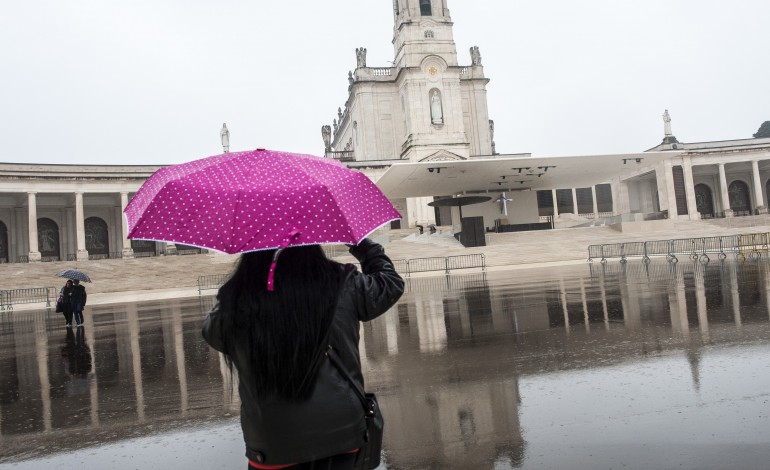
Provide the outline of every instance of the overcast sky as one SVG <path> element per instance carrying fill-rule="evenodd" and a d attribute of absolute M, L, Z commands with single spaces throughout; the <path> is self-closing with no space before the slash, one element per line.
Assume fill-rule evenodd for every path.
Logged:
<path fill-rule="evenodd" d="M 225 121 L 231 132 L 231 151 L 261 147 L 321 155 L 323 149 L 320 126 L 331 123 L 347 98 L 347 71 L 355 68 L 355 47 L 367 47 L 367 66 L 386 67 L 394 59 L 392 0 L 279 1 L 231 0 L 27 0 L 3 2 L 0 28 L 0 162 L 103 164 L 173 164 L 221 153 L 219 130 Z M 662 112 L 669 108 L 674 136 L 684 142 L 749 138 L 770 115 L 770 26 L 770 1 L 760 0 L 448 0 L 460 65 L 470 65 L 469 47 L 478 45 L 487 77 L 490 118 L 495 121 L 496 150 L 501 153 L 531 152 L 535 156 L 585 155 L 643 151 L 658 144 L 663 136 Z"/>

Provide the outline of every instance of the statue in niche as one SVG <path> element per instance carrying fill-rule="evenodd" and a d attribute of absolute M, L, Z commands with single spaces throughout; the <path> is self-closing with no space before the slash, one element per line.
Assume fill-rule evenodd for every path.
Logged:
<path fill-rule="evenodd" d="M 443 117 L 441 98 L 437 90 L 434 90 L 431 96 L 430 101 L 431 120 L 432 124 L 444 124 Z"/>
<path fill-rule="evenodd" d="M 331 127 L 328 125 L 323 125 L 321 129 L 322 136 L 324 144 L 325 151 L 330 151 L 331 149 Z"/>
<path fill-rule="evenodd" d="M 349 85 L 352 85 L 354 81 L 353 74 L 352 76 L 352 71 L 349 71 L 348 74 L 348 79 Z"/>
<path fill-rule="evenodd" d="M 229 141 L 230 135 L 229 131 L 226 126 L 226 123 L 223 123 L 223 126 L 220 132 L 221 144 L 222 142 L 223 150 L 226 153 L 230 152 L 229 151 Z"/>
<path fill-rule="evenodd" d="M 367 52 L 366 48 L 360 47 L 362 48 L 356 48 L 355 53 L 356 51 L 357 67 L 366 67 L 366 52 Z"/>
<path fill-rule="evenodd" d="M 473 46 L 470 48 L 471 60 L 471 65 L 474 66 L 480 66 L 481 64 L 481 57 L 478 46 Z"/>

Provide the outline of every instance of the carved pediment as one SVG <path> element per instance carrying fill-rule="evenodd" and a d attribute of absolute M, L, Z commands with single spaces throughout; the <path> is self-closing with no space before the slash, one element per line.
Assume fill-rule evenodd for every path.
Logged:
<path fill-rule="evenodd" d="M 418 161 L 422 162 L 447 161 L 452 161 L 465 160 L 465 158 L 453 153 L 449 152 L 445 150 L 441 150 Z"/>

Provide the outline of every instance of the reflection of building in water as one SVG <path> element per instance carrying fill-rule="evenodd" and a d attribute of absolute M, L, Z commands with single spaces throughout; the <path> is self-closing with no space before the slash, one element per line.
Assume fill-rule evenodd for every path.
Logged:
<path fill-rule="evenodd" d="M 607 366 L 660 350 L 678 354 L 689 363 L 695 389 L 699 388 L 702 345 L 735 342 L 743 329 L 770 321 L 770 264 L 728 261 L 704 264 L 639 263 L 592 265 L 577 275 L 532 270 L 514 285 L 506 272 L 408 279 L 406 294 L 396 306 L 380 318 L 362 326 L 362 359 L 368 388 L 377 392 L 385 411 L 387 460 L 393 467 L 476 468 L 480 462 L 512 467 L 523 461 L 527 447 L 520 421 L 520 409 L 527 398 L 519 394 L 521 380 L 549 372 Z M 237 415 L 237 398 L 219 354 L 209 348 L 200 336 L 201 314 L 209 309 L 214 297 L 178 301 L 89 307 L 83 337 L 66 333 L 57 314 L 45 312 L 0 313 L 0 440 L 4 456 L 66 450 L 85 442 L 122 439 L 212 418 Z M 60 432 L 78 434 L 79 440 L 51 439 Z"/>
<path fill-rule="evenodd" d="M 197 298 L 182 303 L 146 304 L 126 304 L 90 307 L 85 319 L 85 328 L 63 330 L 58 315 L 47 312 L 16 312 L 2 317 L 0 324 L 0 440 L 8 456 L 23 452 L 38 452 L 46 446 L 46 453 L 79 446 L 84 442 L 124 438 L 148 433 L 141 423 L 151 423 L 153 431 L 162 431 L 165 425 L 174 426 L 186 418 L 222 416 L 227 413 L 211 412 L 212 408 L 224 408 L 229 414 L 238 408 L 228 378 L 223 378 L 219 355 L 204 343 L 200 335 L 201 318 Z M 63 431 L 77 433 L 78 439 L 47 439 L 44 446 L 36 446 L 34 437 L 41 433 Z"/>

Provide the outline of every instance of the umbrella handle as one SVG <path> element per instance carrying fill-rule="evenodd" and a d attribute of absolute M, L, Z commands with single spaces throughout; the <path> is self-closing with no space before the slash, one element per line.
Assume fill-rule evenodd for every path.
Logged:
<path fill-rule="evenodd" d="M 293 241 L 300 235 L 300 231 L 295 229 L 286 237 L 279 247 L 275 252 L 270 266 L 267 283 L 267 290 L 273 293 L 274 289 L 274 276 L 278 258 L 282 251 Z"/>

